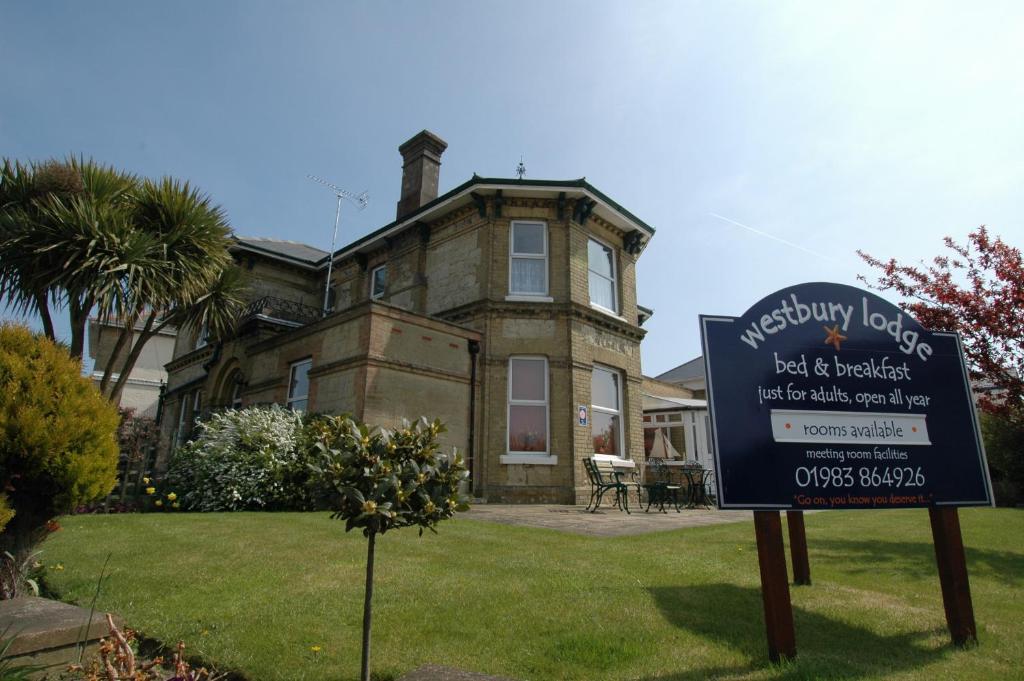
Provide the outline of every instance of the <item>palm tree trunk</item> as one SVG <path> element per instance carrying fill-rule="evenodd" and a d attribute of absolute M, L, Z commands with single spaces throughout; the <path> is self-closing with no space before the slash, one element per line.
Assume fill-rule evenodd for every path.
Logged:
<path fill-rule="evenodd" d="M 362 648 L 361 681 L 370 681 L 369 665 L 372 610 L 373 582 L 375 534 L 372 529 L 368 535 L 368 553 L 366 571 L 364 606 Z"/>
<path fill-rule="evenodd" d="M 121 355 L 125 346 L 129 341 L 134 333 L 134 329 L 140 313 L 137 312 L 132 315 L 130 319 L 126 320 L 108 360 L 99 387 L 101 394 L 106 394 L 114 368 L 116 361 Z"/>
<path fill-rule="evenodd" d="M 48 305 L 47 297 L 45 291 L 36 291 L 34 294 L 35 304 L 43 326 L 46 337 L 52 341 L 56 341 L 55 333 L 53 324 Z"/>
<path fill-rule="evenodd" d="M 72 358 L 82 360 L 86 327 L 89 312 L 92 306 L 92 301 L 88 298 L 82 298 L 77 294 L 69 293 L 69 312 L 71 337 L 70 346 L 70 354 Z"/>
<path fill-rule="evenodd" d="M 152 311 L 147 319 L 143 328 L 135 339 L 130 351 L 120 368 L 120 374 L 108 397 L 112 403 L 117 404 L 123 391 L 124 386 L 140 355 L 145 345 L 165 324 L 161 324 L 154 328 L 157 315 L 157 311 Z"/>

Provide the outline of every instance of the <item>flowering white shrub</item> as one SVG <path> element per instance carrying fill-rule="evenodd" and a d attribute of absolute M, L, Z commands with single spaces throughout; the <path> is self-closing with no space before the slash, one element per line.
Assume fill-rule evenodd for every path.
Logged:
<path fill-rule="evenodd" d="M 314 496 L 308 487 L 307 448 L 298 446 L 303 437 L 303 419 L 301 414 L 274 405 L 268 408 L 258 407 L 216 413 L 200 425 L 201 430 L 197 438 L 176 451 L 170 463 L 166 481 L 178 492 L 181 505 L 185 510 L 218 511 L 274 509 L 308 509 L 314 504 Z"/>

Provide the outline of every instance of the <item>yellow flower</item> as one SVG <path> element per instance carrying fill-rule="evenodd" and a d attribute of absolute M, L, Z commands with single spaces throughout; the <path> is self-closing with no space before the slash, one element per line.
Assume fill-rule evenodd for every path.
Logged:
<path fill-rule="evenodd" d="M 159 499 L 158 499 L 153 503 L 158 507 L 162 507 L 163 505 L 163 501 Z"/>
<path fill-rule="evenodd" d="M 436 507 L 432 501 L 428 501 L 424 506 L 423 511 L 429 514 L 435 512 Z"/>
<path fill-rule="evenodd" d="M 447 502 L 448 507 L 452 509 L 456 509 L 457 503 L 454 499 L 448 499 Z"/>
<path fill-rule="evenodd" d="M 173 502 L 174 501 L 175 501 L 177 497 L 176 493 L 172 492 L 166 495 L 168 500 Z"/>
<path fill-rule="evenodd" d="M 314 646 L 310 646 L 310 650 L 315 653 L 317 653 L 321 651 L 321 646 L 317 645 L 312 645 Z"/>
<path fill-rule="evenodd" d="M 155 487 L 149 486 L 150 487 L 146 487 L 145 491 L 147 495 L 153 495 L 156 491 Z"/>
<path fill-rule="evenodd" d="M 370 499 L 363 504 L 362 509 L 364 513 L 372 513 L 376 511 L 377 506 L 375 502 Z"/>
<path fill-rule="evenodd" d="M 172 503 L 172 507 L 176 509 L 180 507 L 180 506 L 179 502 L 176 502 L 176 501 Z"/>
<path fill-rule="evenodd" d="M 151 482 L 151 479 L 148 477 L 144 477 L 143 479 L 143 483 L 147 485 Z"/>

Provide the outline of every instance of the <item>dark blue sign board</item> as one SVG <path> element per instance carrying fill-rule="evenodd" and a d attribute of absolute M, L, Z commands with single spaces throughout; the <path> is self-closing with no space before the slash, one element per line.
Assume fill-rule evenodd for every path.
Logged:
<path fill-rule="evenodd" d="M 835 283 L 805 283 L 766 296 L 739 318 L 704 315 L 700 317 L 716 463 L 718 504 L 722 509 L 853 509 L 993 505 L 993 496 L 960 340 L 956 333 L 929 331 L 896 306 L 867 291 Z"/>

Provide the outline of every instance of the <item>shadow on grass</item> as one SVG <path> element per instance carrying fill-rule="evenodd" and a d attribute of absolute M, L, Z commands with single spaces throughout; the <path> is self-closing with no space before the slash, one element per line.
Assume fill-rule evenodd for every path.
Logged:
<path fill-rule="evenodd" d="M 868 573 L 875 574 L 881 569 L 918 579 L 934 579 L 937 583 L 938 575 L 933 544 L 923 542 L 829 539 L 813 539 L 807 543 L 812 551 L 827 558 L 831 565 L 850 574 Z M 1009 586 L 1018 586 L 1024 584 L 1024 554 L 966 547 L 965 550 L 969 575 L 997 581 Z"/>
<path fill-rule="evenodd" d="M 777 674 L 771 678 L 792 681 L 797 679 L 816 678 L 850 681 L 867 677 L 883 677 L 929 664 L 947 655 L 947 647 L 935 648 L 925 646 L 920 642 L 945 633 L 945 629 L 930 629 L 893 636 L 883 636 L 870 630 L 794 607 L 794 616 L 798 655 L 795 661 L 776 665 Z M 692 587 L 656 587 L 649 590 L 661 612 L 672 625 L 690 631 L 712 642 L 731 648 L 749 659 L 746 664 L 727 666 L 703 666 L 684 650 L 679 650 L 679 672 L 649 678 L 644 681 L 684 681 L 727 678 L 749 674 L 772 666 L 768 659 L 760 589 L 740 587 L 732 584 L 712 584 Z"/>

